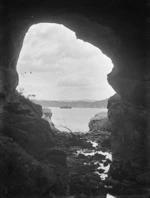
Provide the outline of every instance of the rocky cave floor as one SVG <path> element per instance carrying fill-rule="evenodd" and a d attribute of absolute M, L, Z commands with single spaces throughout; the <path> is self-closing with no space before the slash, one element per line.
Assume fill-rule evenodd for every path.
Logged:
<path fill-rule="evenodd" d="M 124 164 L 117 160 L 118 159 L 113 159 L 112 163 L 110 141 L 110 137 L 111 133 L 109 132 L 96 131 L 92 133 L 75 133 L 59 132 L 55 134 L 55 138 L 57 143 L 57 148 L 62 150 L 67 153 L 67 163 L 69 175 L 69 183 L 66 194 L 69 195 L 73 195 L 76 197 L 89 197 L 102 196 L 106 197 L 107 193 L 118 197 L 119 196 L 124 197 L 132 195 L 138 195 L 138 197 L 147 197 L 149 186 L 144 184 L 139 183 L 136 181 L 136 177 L 141 171 L 137 168 L 132 168 L 129 163 Z"/>
<path fill-rule="evenodd" d="M 141 174 L 143 170 L 140 170 L 139 167 L 131 166 L 129 162 L 125 164 L 116 159 L 111 159 L 111 147 L 110 145 L 111 133 L 106 130 L 96 130 L 86 133 L 70 133 L 57 130 L 52 130 L 48 122 L 41 118 L 42 112 L 39 107 L 39 115 L 36 111 L 36 116 L 32 114 L 24 106 L 24 110 L 14 108 L 14 105 L 7 107 L 3 116 L 3 122 L 4 128 L 0 138 L 0 198 L 13 197 L 20 198 L 24 195 L 35 195 L 31 197 L 39 197 L 56 198 L 64 196 L 69 196 L 77 198 L 96 197 L 105 197 L 108 193 L 117 197 L 134 197 L 131 195 L 139 195 L 135 197 L 148 198 L 148 190 L 150 189 L 150 185 L 137 180 L 137 176 Z M 27 100 L 26 103 L 28 102 L 33 112 L 38 109 L 36 105 Z"/>

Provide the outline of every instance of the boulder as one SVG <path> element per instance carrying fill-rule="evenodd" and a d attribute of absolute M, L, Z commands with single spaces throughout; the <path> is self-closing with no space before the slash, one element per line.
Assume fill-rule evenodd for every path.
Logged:
<path fill-rule="evenodd" d="M 51 109 L 43 107 L 42 109 L 43 113 L 43 114 L 42 118 L 48 122 L 52 130 L 56 132 L 58 129 L 56 129 L 54 124 L 51 119 L 52 115 L 52 113 Z"/>
<path fill-rule="evenodd" d="M 43 107 L 42 110 L 43 114 L 45 117 L 49 117 L 51 120 L 52 114 L 52 112 L 50 108 Z"/>
<path fill-rule="evenodd" d="M 48 122 L 41 118 L 33 116 L 28 115 L 5 112 L 3 119 L 3 129 L 2 131 L 3 135 L 7 135 L 7 136 L 12 138 L 24 148 L 28 154 L 31 154 L 39 158 L 41 154 L 42 156 L 42 150 L 47 147 L 52 148 L 54 145 L 53 133 L 50 127 Z"/>
<path fill-rule="evenodd" d="M 111 122 L 107 119 L 109 118 L 102 118 L 101 114 L 99 114 L 101 113 L 97 114 L 92 118 L 91 119 L 89 123 L 89 129 L 91 132 L 100 131 L 109 131 L 110 133 L 111 129 Z"/>

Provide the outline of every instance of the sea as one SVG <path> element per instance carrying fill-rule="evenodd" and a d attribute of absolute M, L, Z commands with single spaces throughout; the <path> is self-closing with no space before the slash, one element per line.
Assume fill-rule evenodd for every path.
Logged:
<path fill-rule="evenodd" d="M 107 115 L 107 109 L 105 108 L 71 108 L 71 109 L 55 107 L 49 107 L 50 110 L 51 108 L 52 113 L 52 117 L 51 119 L 55 126 L 57 128 L 62 131 L 83 132 L 88 132 L 89 130 L 88 124 L 91 118 L 95 116 L 98 112 L 100 114 L 102 118 L 106 117 Z"/>

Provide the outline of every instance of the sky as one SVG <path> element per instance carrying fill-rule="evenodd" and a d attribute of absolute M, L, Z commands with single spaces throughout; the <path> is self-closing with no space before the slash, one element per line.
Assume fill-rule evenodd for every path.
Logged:
<path fill-rule="evenodd" d="M 110 73 L 113 67 L 112 61 L 105 55 L 101 51 L 101 50 L 89 43 L 79 39 L 77 39 L 75 32 L 74 32 L 62 25 L 51 23 L 42 23 L 31 26 L 26 34 L 21 52 L 18 60 L 17 69 L 19 76 L 19 84 L 17 88 L 19 91 L 23 89 L 23 95 L 27 96 L 30 95 L 35 95 L 35 99 L 50 100 L 100 100 L 105 99 L 111 96 L 115 93 L 111 86 L 107 83 L 107 74 Z"/>

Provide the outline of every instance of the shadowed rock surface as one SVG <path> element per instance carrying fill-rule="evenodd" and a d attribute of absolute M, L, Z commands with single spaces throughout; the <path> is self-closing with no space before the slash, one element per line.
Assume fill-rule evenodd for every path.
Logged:
<path fill-rule="evenodd" d="M 42 163 L 38 161 L 33 157 L 25 152 L 20 146 L 20 145 L 14 142 L 12 138 L 8 138 L 4 136 L 1 136 L 0 141 L 0 155 L 1 159 L 0 164 L 0 176 L 1 174 L 0 181 L 1 185 L 0 192 L 1 197 L 6 197 L 9 195 L 14 196 L 25 195 L 23 196 L 39 195 L 44 193 L 48 191 L 51 186 L 51 189 L 54 184 L 55 184 L 57 179 L 52 166 L 47 164 Z"/>
<path fill-rule="evenodd" d="M 138 166 L 143 168 L 147 168 L 144 166 L 147 164 L 147 160 L 146 155 L 148 151 L 147 148 L 147 140 L 145 132 L 145 126 L 143 118 L 145 111 L 141 112 L 140 109 L 136 109 L 135 107 L 130 106 L 130 108 L 129 108 L 127 103 L 122 101 L 120 96 L 116 94 L 109 99 L 108 104 L 108 117 L 109 117 L 112 124 L 112 139 L 111 143 L 112 149 L 114 156 L 120 158 L 124 161 L 130 161 L 133 166 Z M 143 123 L 143 125 L 140 124 Z"/>
<path fill-rule="evenodd" d="M 1 187 L 0 196 L 23 196 L 39 196 L 48 195 L 53 192 L 56 194 L 65 194 L 65 190 L 67 183 L 67 169 L 66 160 L 67 156 L 66 153 L 61 150 L 55 148 L 55 141 L 53 137 L 54 133 L 50 127 L 49 123 L 45 120 L 39 116 L 43 114 L 40 106 L 33 103 L 29 100 L 19 95 L 18 101 L 14 104 L 10 103 L 5 106 L 2 120 L 3 122 L 2 128 L 0 136 L 0 156 L 1 161 L 0 165 L 1 177 Z"/>

